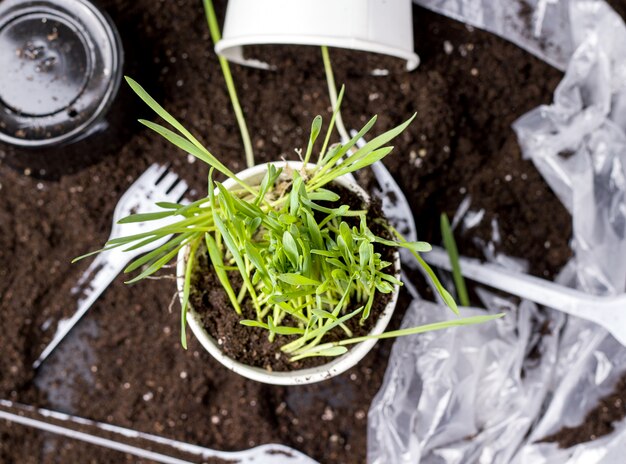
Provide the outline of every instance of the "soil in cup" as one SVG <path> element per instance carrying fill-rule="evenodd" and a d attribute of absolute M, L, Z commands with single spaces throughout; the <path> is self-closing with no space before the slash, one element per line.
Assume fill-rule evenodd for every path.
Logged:
<path fill-rule="evenodd" d="M 321 357 L 312 357 L 293 362 L 289 362 L 289 356 L 280 351 L 281 346 L 293 340 L 297 337 L 278 336 L 273 343 L 268 340 L 268 332 L 260 328 L 243 326 L 238 322 L 243 319 L 256 319 L 256 314 L 251 302 L 245 299 L 242 305 L 243 316 L 239 316 L 232 307 L 226 294 L 209 264 L 208 252 L 202 248 L 198 254 L 198 264 L 192 278 L 191 304 L 201 316 L 208 333 L 216 340 L 225 354 L 235 360 L 251 366 L 260 367 L 270 371 L 287 371 L 315 367 L 329 362 L 335 358 Z M 355 337 L 366 335 L 371 331 L 391 298 L 391 294 L 384 294 L 377 292 L 369 317 L 360 325 L 360 316 L 350 319 L 346 324 Z M 374 234 L 391 240 L 390 233 L 374 220 L 384 217 L 380 208 L 380 201 L 374 198 L 368 209 L 368 224 Z M 363 201 L 352 192 L 344 188 L 334 186 L 330 188 L 341 196 L 337 202 L 327 204 L 329 208 L 335 208 L 341 205 L 349 205 L 351 210 L 363 209 Z M 323 343 L 349 338 L 341 329 L 335 328 L 324 338 Z M 381 253 L 383 261 L 393 262 L 393 249 L 382 246 L 375 246 L 376 253 Z M 240 275 L 231 273 L 231 280 L 236 294 L 239 290 L 242 284 Z M 343 315 L 355 310 L 357 306 L 346 308 Z M 282 325 L 289 325 L 292 321 L 286 318 Z M 352 221 L 351 226 L 358 226 L 357 221 Z M 317 220 L 322 221 L 322 215 Z"/>

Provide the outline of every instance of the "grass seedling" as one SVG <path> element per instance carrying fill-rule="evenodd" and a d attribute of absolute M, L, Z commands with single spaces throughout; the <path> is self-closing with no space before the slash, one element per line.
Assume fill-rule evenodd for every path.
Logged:
<path fill-rule="evenodd" d="M 347 352 L 346 346 L 373 338 L 390 338 L 463 325 L 485 322 L 500 315 L 464 318 L 390 332 L 374 336 L 355 337 L 347 323 L 355 317 L 362 324 L 368 320 L 377 294 L 389 294 L 401 285 L 391 264 L 383 258 L 382 248 L 409 248 L 427 272 L 446 303 L 457 313 L 456 304 L 418 253 L 430 251 L 430 245 L 424 242 L 407 242 L 389 225 L 387 238 L 373 234 L 366 204 L 359 210 L 337 202 L 340 197 L 333 189 L 336 179 L 371 165 L 389 155 L 394 147 L 386 145 L 407 127 L 416 115 L 357 149 L 356 143 L 372 129 L 376 121 L 375 116 L 350 140 L 339 112 L 344 89 L 337 94 L 328 49 L 321 47 L 333 113 L 315 164 L 310 165 L 316 142 L 324 127 L 321 115 L 313 119 L 301 170 L 283 171 L 270 164 L 261 182 L 253 185 L 241 180 L 212 154 L 134 80 L 127 78 L 129 85 L 172 129 L 146 120 L 140 122 L 209 166 L 207 197 L 187 205 L 167 203 L 156 204 L 163 210 L 157 213 L 132 215 L 122 220 L 126 222 L 155 220 L 170 216 L 179 218 L 177 222 L 142 234 L 114 239 L 105 244 L 104 250 L 121 247 L 129 250 L 170 235 L 169 242 L 130 263 L 125 272 L 141 271 L 129 283 L 149 277 L 174 258 L 183 247 L 189 247 L 183 286 L 181 324 L 181 343 L 186 348 L 186 319 L 197 252 L 206 252 L 212 267 L 242 325 L 266 330 L 272 343 L 279 337 L 291 337 L 278 345 L 293 361 L 312 356 L 336 356 Z M 254 164 L 251 143 L 228 63 L 220 57 L 220 63 L 243 140 L 248 167 Z M 221 38 L 212 0 L 203 0 L 207 20 L 212 38 L 215 43 Z M 232 180 L 236 187 L 229 189 L 215 179 L 216 171 Z M 345 337 L 336 342 L 326 342 L 327 333 L 338 329 Z M 344 142 L 329 146 L 335 124 Z M 239 273 L 242 285 L 235 290 L 228 274 L 233 272 Z M 250 302 L 255 318 L 243 318 L 242 306 Z"/>
<path fill-rule="evenodd" d="M 332 106 L 334 109 L 333 117 L 336 122 L 337 129 L 343 140 L 348 140 L 349 136 L 341 118 L 340 104 L 344 89 L 343 86 L 338 97 L 337 93 L 333 70 L 329 52 L 327 46 L 322 46 L 321 49 L 329 94 Z M 434 272 L 430 267 L 416 251 L 411 251 L 416 259 L 427 275 L 430 277 L 431 281 L 446 304 L 458 315 L 458 309 L 456 303 L 447 290 L 441 285 Z M 367 126 L 358 133 L 354 140 L 359 140 L 370 127 L 369 124 L 375 123 L 375 118 L 371 119 Z M 391 232 L 399 242 L 406 241 L 398 231 L 392 228 Z M 327 140 L 325 140 L 324 147 L 326 146 Z M 334 121 L 331 120 L 331 127 Z M 355 150 L 352 147 L 350 151 Z"/>
<path fill-rule="evenodd" d="M 454 237 L 447 215 L 442 212 L 440 219 L 441 232 L 443 243 L 451 262 L 453 279 L 459 300 L 462 306 L 469 306 L 470 303 L 464 279 L 461 270 L 459 259 L 459 255 L 456 243 Z"/>
<path fill-rule="evenodd" d="M 363 324 L 368 318 L 377 293 L 391 293 L 399 282 L 391 265 L 379 251 L 385 247 L 406 247 L 416 254 L 430 250 L 430 245 L 423 242 L 409 242 L 382 237 L 373 233 L 366 206 L 354 209 L 338 202 L 339 196 L 333 189 L 335 179 L 370 165 L 388 155 L 393 148 L 386 145 L 407 127 L 415 116 L 396 127 L 374 138 L 361 148 L 355 149 L 356 140 L 372 128 L 376 118 L 371 119 L 354 139 L 328 146 L 333 118 L 324 138 L 325 142 L 316 164 L 298 171 L 278 169 L 270 163 L 261 183 L 250 184 L 239 178 L 205 148 L 137 83 L 127 78 L 132 88 L 171 128 L 147 120 L 141 123 L 209 166 L 208 196 L 190 204 L 159 203 L 160 212 L 129 216 L 121 221 L 149 221 L 171 216 L 178 218 L 176 223 L 137 235 L 113 239 L 105 245 L 104 250 L 115 248 L 131 249 L 172 234 L 167 243 L 132 262 L 125 271 L 141 270 L 130 282 L 136 282 L 155 273 L 176 256 L 181 248 L 189 245 L 190 251 L 185 272 L 181 324 L 182 344 L 186 347 L 185 322 L 196 253 L 206 248 L 211 266 L 236 312 L 240 314 L 242 306 L 247 300 L 254 309 L 254 318 L 242 319 L 241 324 L 266 330 L 271 341 L 281 337 L 291 337 L 277 346 L 294 360 L 310 356 L 337 356 L 347 351 L 346 346 L 372 337 L 354 337 L 347 323 L 353 317 Z M 455 320 L 383 334 L 374 338 L 399 336 L 490 320 L 492 316 Z M 322 117 L 313 119 L 305 157 L 309 160 L 322 130 Z M 228 189 L 214 178 L 217 172 L 233 180 L 235 188 Z M 325 335 L 336 328 L 345 337 L 338 342 L 328 343 Z M 236 290 L 228 277 L 231 272 L 239 273 L 243 284 Z"/>

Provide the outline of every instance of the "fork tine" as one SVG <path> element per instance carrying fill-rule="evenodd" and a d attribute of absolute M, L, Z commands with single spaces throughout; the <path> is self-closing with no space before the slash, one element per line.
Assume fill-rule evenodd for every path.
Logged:
<path fill-rule="evenodd" d="M 149 166 L 143 174 L 129 186 L 119 199 L 113 213 L 113 223 L 109 239 L 133 235 L 138 232 L 137 227 L 142 227 L 135 223 L 119 224 L 120 219 L 134 213 L 147 213 L 154 212 L 158 209 L 153 203 L 160 201 L 180 201 L 189 185 L 174 173 L 168 171 L 168 167 L 156 163 Z M 88 310 L 92 304 L 110 283 L 117 274 L 122 271 L 129 260 L 133 257 L 154 249 L 167 238 L 163 237 L 152 244 L 148 244 L 136 249 L 131 253 L 121 255 L 109 250 L 109 254 L 104 253 L 99 255 L 89 269 L 94 269 L 80 278 L 79 283 L 83 284 L 89 279 L 93 280 L 78 301 L 77 308 L 74 314 L 63 326 L 59 325 L 57 333 L 52 340 L 45 348 L 34 364 L 35 370 L 47 358 Z"/>
<path fill-rule="evenodd" d="M 188 188 L 187 184 L 184 180 L 180 180 L 168 193 L 168 195 L 176 199 L 176 202 L 179 202 L 186 192 Z"/>
<path fill-rule="evenodd" d="M 168 171 L 162 178 L 161 180 L 157 181 L 157 186 L 158 184 L 159 189 L 163 189 L 166 192 L 171 188 L 173 187 L 175 183 L 179 180 L 179 178 L 174 172 Z"/>
<path fill-rule="evenodd" d="M 158 163 L 154 163 L 149 166 L 146 170 L 137 180 L 153 181 L 159 178 L 166 171 L 167 167 L 163 165 L 159 165 Z"/>

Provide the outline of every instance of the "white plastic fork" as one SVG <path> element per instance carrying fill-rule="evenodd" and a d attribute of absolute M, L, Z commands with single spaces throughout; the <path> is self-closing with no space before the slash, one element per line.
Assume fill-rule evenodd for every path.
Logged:
<path fill-rule="evenodd" d="M 112 229 L 109 239 L 143 233 L 171 223 L 175 220 L 171 217 L 145 223 L 135 223 L 117 224 L 120 219 L 134 213 L 149 213 L 159 211 L 156 202 L 179 202 L 187 189 L 187 184 L 165 166 L 152 164 L 128 189 L 121 197 L 114 211 Z M 36 370 L 54 350 L 119 273 L 125 268 L 126 264 L 135 257 L 157 248 L 166 242 L 169 237 L 165 237 L 131 251 L 123 251 L 121 247 L 99 253 L 72 290 L 72 294 L 79 296 L 77 310 L 70 318 L 59 321 L 55 335 L 34 363 L 33 366 Z"/>
<path fill-rule="evenodd" d="M 562 312 L 594 322 L 609 331 L 622 345 L 626 346 L 626 294 L 605 297 L 592 295 L 523 273 L 509 270 L 500 266 L 460 256 L 459 263 L 463 276 L 474 281 Z M 383 195 L 383 210 L 394 227 L 398 228 L 397 223 L 406 226 L 405 237 L 416 240 L 415 223 L 407 199 L 385 166 L 380 161 L 372 164 L 372 170 Z M 421 255 L 428 264 L 451 272 L 452 268 L 447 252 L 442 248 L 433 246 L 431 251 Z M 403 259 L 403 264 L 413 263 L 414 259 Z M 362 146 L 366 141 L 360 140 L 357 144 Z M 352 130 L 353 136 L 357 132 Z"/>
<path fill-rule="evenodd" d="M 596 296 L 536 277 L 523 273 L 512 271 L 490 263 L 483 263 L 478 260 L 460 256 L 459 261 L 463 276 L 474 281 L 505 292 L 563 312 L 578 317 L 594 322 L 609 331 L 622 345 L 626 346 L 626 294 L 615 296 Z M 452 268 L 449 258 L 445 250 L 434 246 L 432 251 L 421 256 L 430 264 L 448 271 Z"/>
<path fill-rule="evenodd" d="M 292 448 L 279 444 L 267 444 L 240 451 L 220 451 L 160 436 L 45 409 L 0 399 L 0 419 L 18 424 L 120 452 L 130 454 L 138 458 L 165 464 L 192 464 L 201 460 L 222 460 L 226 463 L 251 464 L 318 464 L 315 460 Z M 175 457 L 171 455 L 153 451 L 145 447 L 147 443 L 164 447 L 177 454 L 192 455 L 198 458 L 191 461 Z M 143 447 L 130 444 L 135 440 L 143 441 Z M 57 423 L 51 423 L 51 419 Z"/>

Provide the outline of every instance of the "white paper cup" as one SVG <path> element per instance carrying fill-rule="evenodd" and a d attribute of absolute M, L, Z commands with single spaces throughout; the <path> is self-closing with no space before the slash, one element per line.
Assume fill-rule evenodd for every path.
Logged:
<path fill-rule="evenodd" d="M 352 346 L 348 352 L 323 365 L 317 367 L 290 371 L 273 372 L 257 367 L 248 366 L 225 355 L 216 341 L 205 329 L 199 314 L 189 304 L 187 316 L 187 322 L 192 331 L 201 344 L 216 360 L 229 369 L 247 378 L 264 383 L 278 385 L 292 385 L 314 383 L 339 375 L 355 365 L 375 346 L 376 340 L 368 340 Z M 389 301 L 370 333 L 376 335 L 384 332 L 391 318 L 397 302 L 399 287 L 396 285 Z M 185 269 L 189 250 L 189 246 L 181 249 L 178 255 L 177 268 L 177 285 L 179 296 L 182 302 Z M 245 170 L 238 174 L 239 178 L 252 184 L 259 184 L 267 169 L 267 164 L 261 164 Z M 366 192 L 353 181 L 345 177 L 335 180 L 336 183 L 357 193 L 367 201 L 369 197 Z M 302 169 L 304 163 L 292 161 L 280 161 L 271 163 L 278 168 Z M 397 250 L 394 254 L 394 272 L 397 279 L 400 274 L 400 259 Z M 231 179 L 224 181 L 224 186 L 229 189 L 238 185 Z"/>
<path fill-rule="evenodd" d="M 409 72 L 418 66 L 419 58 L 413 49 L 412 0 L 230 0 L 228 4 L 222 40 L 218 42 L 215 48 L 216 52 L 231 61 L 245 65 L 265 69 L 271 68 L 268 64 L 251 58 L 244 58 L 243 47 L 250 45 L 267 44 L 289 44 L 339 47 L 390 55 L 406 60 L 406 67 Z"/>

